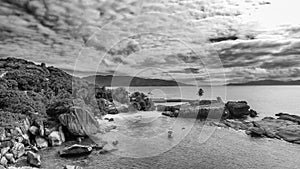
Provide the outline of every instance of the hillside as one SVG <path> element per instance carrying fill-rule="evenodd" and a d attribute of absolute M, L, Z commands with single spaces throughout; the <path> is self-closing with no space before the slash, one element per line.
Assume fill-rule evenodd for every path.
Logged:
<path fill-rule="evenodd" d="M 259 81 L 254 81 L 243 83 L 230 83 L 226 85 L 229 86 L 247 86 L 262 85 L 300 85 L 300 80 L 292 81 L 284 81 L 268 80 L 261 80 Z"/>
<path fill-rule="evenodd" d="M 148 79 L 144 78 L 127 76 L 121 76 L 105 75 L 107 76 L 101 75 L 95 75 L 97 76 L 92 76 L 84 77 L 83 79 L 101 86 L 191 86 L 191 85 L 178 82 L 177 82 L 173 80 L 152 79 Z"/>

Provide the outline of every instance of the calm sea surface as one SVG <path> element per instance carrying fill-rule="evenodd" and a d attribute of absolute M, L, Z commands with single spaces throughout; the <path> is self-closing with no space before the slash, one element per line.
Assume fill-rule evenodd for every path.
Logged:
<path fill-rule="evenodd" d="M 242 100 L 247 101 L 251 108 L 255 110 L 260 113 L 260 116 L 274 116 L 274 114 L 281 112 L 287 112 L 293 114 L 300 115 L 300 86 L 217 86 L 215 87 L 202 87 L 205 92 L 201 99 L 215 99 L 219 96 L 225 101 L 238 100 Z M 137 87 L 129 88 L 129 91 L 142 91 L 147 93 L 151 92 L 153 97 L 173 98 L 196 99 L 200 99 L 196 94 L 199 87 L 189 86 L 187 87 Z"/>
<path fill-rule="evenodd" d="M 88 169 L 107 168 L 125 168 L 150 168 L 156 169 L 165 168 L 172 169 L 176 168 L 191 169 L 221 169 L 225 168 L 232 169 L 249 169 L 299 169 L 300 163 L 300 145 L 289 143 L 281 140 L 262 138 L 252 138 L 248 136 L 242 131 L 237 131 L 230 129 L 220 128 L 203 125 L 203 122 L 192 119 L 178 119 L 161 116 L 159 112 L 142 112 L 114 115 L 115 120 L 114 123 L 118 126 L 116 130 L 104 135 L 98 135 L 94 138 L 104 138 L 110 141 L 118 140 L 118 151 L 102 155 L 96 152 L 87 157 L 64 159 L 57 157 L 57 151 L 60 147 L 53 148 L 42 152 L 43 164 L 43 168 L 62 168 L 65 164 L 74 165 L 78 165 Z M 252 108 L 260 112 L 260 116 L 273 116 L 274 114 L 282 111 L 300 115 L 300 106 L 299 102 L 300 94 L 300 87 L 290 86 L 255 86 L 251 87 L 227 87 L 224 94 L 224 88 L 220 87 L 209 88 L 203 87 L 205 94 L 202 99 L 213 99 L 218 96 L 222 97 L 224 101 L 231 100 L 246 100 Z M 141 88 L 131 88 L 130 91 L 134 91 L 138 90 L 152 93 L 154 97 L 181 98 L 194 99 L 198 98 L 196 94 L 197 89 L 193 87 L 183 87 L 180 89 L 173 87 L 145 87 Z M 173 133 L 173 138 L 168 138 L 167 133 L 172 129 Z"/>

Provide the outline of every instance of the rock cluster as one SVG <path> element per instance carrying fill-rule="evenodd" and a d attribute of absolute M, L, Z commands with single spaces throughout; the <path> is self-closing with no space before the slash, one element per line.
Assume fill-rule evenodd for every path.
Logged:
<path fill-rule="evenodd" d="M 41 149 L 47 148 L 49 146 L 56 146 L 60 145 L 65 141 L 64 134 L 61 129 L 61 127 L 57 128 L 48 129 L 42 123 L 35 121 L 31 122 L 27 117 L 19 126 L 14 128 L 2 127 L 1 126 L 0 131 L 1 139 L 0 137 L 1 158 L 0 162 L 2 166 L 6 167 L 10 164 L 15 164 L 22 156 L 26 155 L 28 164 L 37 167 L 41 167 L 41 157 L 37 152 Z"/>
<path fill-rule="evenodd" d="M 155 109 L 154 104 L 150 98 L 145 94 L 141 92 L 135 92 L 133 93 L 129 96 L 131 105 L 137 110 L 142 111 L 146 111 L 153 110 Z"/>
<path fill-rule="evenodd" d="M 265 137 L 273 138 L 282 139 L 289 142 L 300 144 L 300 124 L 298 121 L 300 117 L 300 116 L 285 114 L 287 113 L 279 113 L 281 114 L 277 114 L 278 118 L 276 119 L 271 117 L 267 117 L 263 119 L 260 121 L 253 122 L 253 127 L 247 129 L 246 133 L 252 136 Z"/>
<path fill-rule="evenodd" d="M 300 116 L 292 115 L 285 113 L 280 113 L 275 115 L 280 117 L 276 118 L 278 119 L 271 117 L 266 117 L 259 121 L 248 121 L 241 119 L 228 119 L 222 120 L 219 122 L 213 122 L 213 121 L 206 123 L 212 126 L 231 128 L 235 129 L 236 130 L 244 130 L 246 134 L 247 134 L 253 137 L 265 137 L 277 139 L 282 139 L 289 142 L 293 143 L 300 144 L 300 124 L 298 121 L 300 117 Z"/>

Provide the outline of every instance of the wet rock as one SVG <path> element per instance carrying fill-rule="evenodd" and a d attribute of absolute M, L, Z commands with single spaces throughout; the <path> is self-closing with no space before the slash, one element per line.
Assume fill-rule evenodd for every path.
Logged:
<path fill-rule="evenodd" d="M 14 145 L 12 149 L 12 154 L 15 156 L 13 157 L 17 159 L 19 158 L 25 154 L 25 146 L 21 143 L 18 142 L 14 143 Z"/>
<path fill-rule="evenodd" d="M 27 163 L 31 165 L 36 167 L 40 167 L 41 165 L 41 157 L 40 155 L 35 153 L 31 151 L 28 151 L 27 154 Z"/>
<path fill-rule="evenodd" d="M 77 144 L 73 145 L 69 147 L 64 148 L 63 150 L 59 151 L 59 155 L 62 157 L 74 157 L 78 156 L 89 155 L 92 151 L 93 150 L 92 147 L 88 146 L 80 145 Z"/>
<path fill-rule="evenodd" d="M 246 101 L 240 101 L 236 102 L 232 101 L 230 101 L 225 104 L 226 109 L 229 111 L 232 118 L 242 118 L 248 115 L 249 115 L 249 110 L 250 106 L 248 105 Z"/>
<path fill-rule="evenodd" d="M 5 156 L 3 156 L 0 161 L 0 164 L 5 167 L 7 166 L 8 162 L 8 161 Z"/>
<path fill-rule="evenodd" d="M 36 136 L 35 139 L 37 146 L 37 147 L 41 149 L 49 147 L 48 146 L 48 142 L 45 138 L 38 136 Z"/>
<path fill-rule="evenodd" d="M 99 126 L 99 125 L 96 119 L 92 116 L 90 112 L 79 107 L 72 107 L 71 110 L 71 112 L 67 114 L 63 114 L 59 116 L 59 119 L 62 125 L 66 126 L 70 133 L 71 133 L 76 136 L 86 136 L 94 134 L 98 132 Z"/>
<path fill-rule="evenodd" d="M 36 134 L 37 136 L 39 132 L 39 128 L 35 126 L 31 126 L 29 129 L 29 131 L 31 134 L 36 136 Z"/>

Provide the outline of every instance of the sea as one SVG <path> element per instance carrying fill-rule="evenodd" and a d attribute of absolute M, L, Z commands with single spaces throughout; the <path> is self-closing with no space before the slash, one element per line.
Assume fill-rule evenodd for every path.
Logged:
<path fill-rule="evenodd" d="M 106 122 L 117 126 L 117 128 L 106 134 L 101 134 L 90 136 L 94 141 L 107 140 L 110 146 L 111 152 L 106 154 L 101 154 L 94 152 L 90 155 L 86 157 L 81 157 L 64 159 L 57 156 L 57 151 L 62 148 L 58 147 L 48 149 L 42 152 L 42 157 L 43 161 L 42 168 L 61 168 L 65 165 L 76 165 L 88 169 L 95 169 L 99 168 L 112 169 L 175 169 L 274 169 L 300 169 L 300 145 L 286 142 L 282 140 L 265 138 L 251 138 L 243 131 L 204 125 L 205 121 L 201 121 L 194 119 L 189 119 L 171 118 L 163 116 L 158 112 L 153 111 L 151 112 L 133 112 L 124 114 L 112 115 L 114 122 Z M 198 87 L 190 86 L 183 87 L 140 87 L 128 88 L 129 92 L 140 91 L 151 94 L 151 97 L 195 99 L 214 99 L 219 96 L 225 101 L 234 100 L 243 100 L 247 101 L 251 108 L 259 112 L 259 117 L 272 116 L 280 112 L 285 112 L 300 115 L 300 106 L 299 102 L 300 94 L 300 87 L 296 86 L 228 86 L 201 87 L 205 92 L 202 97 L 197 96 Z M 111 143 L 117 140 L 116 144 Z"/>

